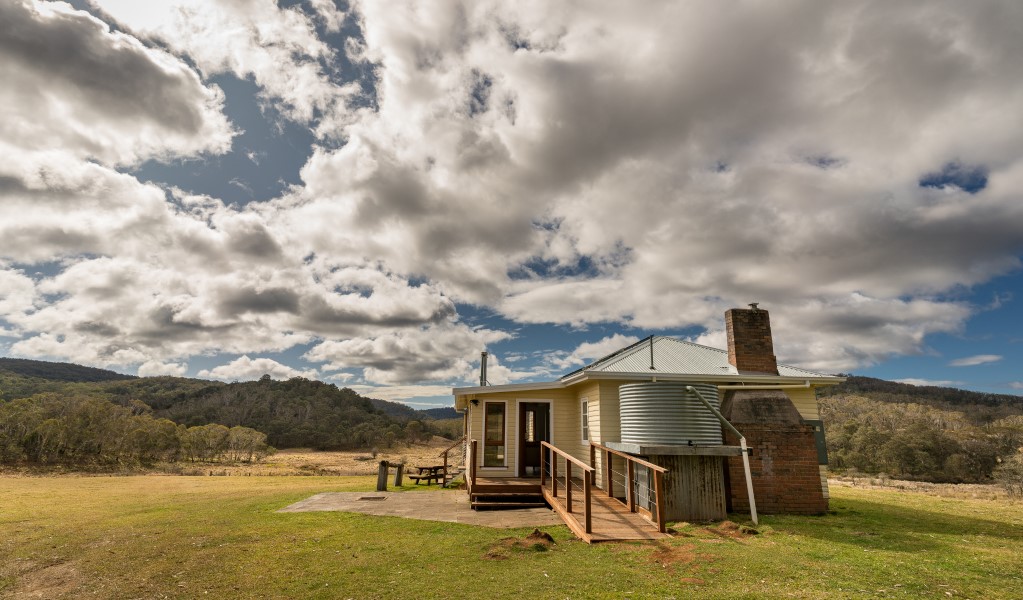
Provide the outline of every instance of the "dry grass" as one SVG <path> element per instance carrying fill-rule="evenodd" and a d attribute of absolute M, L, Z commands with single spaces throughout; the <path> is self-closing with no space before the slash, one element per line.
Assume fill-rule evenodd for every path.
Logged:
<path fill-rule="evenodd" d="M 866 489 L 877 489 L 907 491 L 921 493 L 936 497 L 981 500 L 1012 501 L 1003 488 L 996 484 L 944 484 L 901 480 L 884 477 L 861 475 L 863 476 L 833 476 L 828 478 L 829 486 L 836 486 Z"/>
<path fill-rule="evenodd" d="M 435 436 L 430 442 L 408 446 L 402 445 L 381 449 L 374 459 L 370 450 L 350 451 L 318 451 L 310 449 L 285 449 L 256 463 L 195 463 L 185 462 L 157 465 L 151 469 L 108 469 L 94 470 L 85 473 L 61 467 L 0 467 L 0 476 L 49 476 L 95 474 L 102 475 L 121 474 L 125 475 L 162 474 L 197 476 L 342 476 L 375 475 L 380 461 L 385 460 L 392 463 L 403 462 L 407 465 L 429 465 L 442 464 L 441 452 L 452 444 L 451 440 Z M 456 462 L 452 452 L 451 463 Z"/>
<path fill-rule="evenodd" d="M 258 463 L 241 463 L 233 465 L 182 465 L 182 474 L 207 475 L 211 470 L 215 475 L 268 476 L 309 475 L 340 476 L 376 475 L 379 461 L 402 462 L 408 465 L 433 465 L 442 463 L 441 452 L 454 442 L 435 436 L 429 443 L 381 449 L 374 459 L 369 450 L 336 452 L 305 449 L 289 449 L 280 451 Z"/>

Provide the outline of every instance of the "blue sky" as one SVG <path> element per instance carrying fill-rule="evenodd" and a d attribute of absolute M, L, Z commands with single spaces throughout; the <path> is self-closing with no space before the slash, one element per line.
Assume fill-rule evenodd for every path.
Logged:
<path fill-rule="evenodd" d="M 309 376 L 418 406 L 449 405 L 449 387 L 474 383 L 481 349 L 491 351 L 490 380 L 499 384 L 554 378 L 648 334 L 672 335 L 724 348 L 723 311 L 757 301 L 770 310 L 779 360 L 817 370 L 999 393 L 1023 394 L 1023 319 L 1018 318 L 1023 285 L 1023 117 L 1017 107 L 1023 84 L 1017 31 L 1023 6 L 1012 1 L 888 6 L 875 3 L 747 5 L 724 12 L 715 2 L 581 3 L 554 6 L 492 2 L 278 2 L 78 0 L 72 3 L 18 0 L 0 7 L 0 75 L 6 80 L 0 138 L 0 355 L 76 362 L 141 375 L 175 375 L 233 380 Z"/>

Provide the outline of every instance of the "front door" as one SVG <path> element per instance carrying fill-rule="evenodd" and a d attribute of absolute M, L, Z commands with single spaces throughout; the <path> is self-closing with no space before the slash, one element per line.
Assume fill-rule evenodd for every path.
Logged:
<path fill-rule="evenodd" d="M 542 451 L 541 442 L 550 442 L 550 403 L 530 403 L 519 404 L 519 438 L 518 442 L 519 450 L 519 477 L 539 477 L 542 457 L 548 453 Z"/>

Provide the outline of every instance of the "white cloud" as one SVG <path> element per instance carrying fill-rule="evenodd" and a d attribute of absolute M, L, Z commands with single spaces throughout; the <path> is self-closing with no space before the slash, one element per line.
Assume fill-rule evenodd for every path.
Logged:
<path fill-rule="evenodd" d="M 402 401 L 415 398 L 444 397 L 444 400 L 434 403 L 426 403 L 404 402 L 417 408 L 426 408 L 446 406 L 450 406 L 451 386 L 429 385 L 379 386 L 357 385 L 348 386 L 364 397 L 393 401 Z"/>
<path fill-rule="evenodd" d="M 951 380 L 932 380 L 916 378 L 905 378 L 903 379 L 897 379 L 893 381 L 901 383 L 917 386 L 953 387 L 964 384 L 963 382 Z"/>
<path fill-rule="evenodd" d="M 54 264 L 60 273 L 29 278 L 5 266 L 0 315 L 19 336 L 10 351 L 101 365 L 181 364 L 194 353 L 272 353 L 317 340 L 308 357 L 376 385 L 472 381 L 479 349 L 510 334 L 458 324 L 454 303 L 472 303 L 519 323 L 620 323 L 643 328 L 702 327 L 700 342 L 722 348 L 722 311 L 757 300 L 772 311 L 779 360 L 831 372 L 877 363 L 893 355 L 926 353 L 928 335 L 960 332 L 977 307 L 944 295 L 1018 269 L 1023 226 L 1023 112 L 1023 44 L 1012 25 L 1023 19 L 1020 2 L 826 3 L 749 4 L 724 12 L 713 1 L 675 4 L 436 2 L 354 3 L 348 16 L 319 0 L 305 8 L 281 8 L 271 0 L 149 3 L 95 0 L 125 33 L 111 32 L 99 21 L 59 3 L 4 3 L 3 16 L 24 26 L 0 42 L 1 98 L 8 109 L 0 119 L 0 261 Z M 227 151 L 232 135 L 219 89 L 202 81 L 220 72 L 252 79 L 287 116 L 345 141 L 316 147 L 299 184 L 275 200 L 238 207 L 141 182 L 111 166 Z M 316 36 L 316 18 L 333 31 L 345 18 L 363 29 L 345 50 L 376 76 L 375 104 L 354 111 L 349 104 L 356 92 L 329 71 L 336 52 Z M 921 188 L 920 179 L 953 163 L 979 169 L 988 185 L 973 194 L 954 184 Z M 492 377 L 510 381 L 530 375 L 495 362 Z M 578 365 L 589 349 L 558 358 Z"/>
<path fill-rule="evenodd" d="M 595 342 L 585 342 L 581 344 L 574 350 L 563 357 L 553 357 L 552 362 L 557 368 L 566 369 L 575 366 L 580 366 L 626 347 L 639 341 L 639 337 L 622 335 L 617 333 Z"/>
<path fill-rule="evenodd" d="M 948 366 L 957 367 L 975 366 L 979 365 L 992 363 L 1000 361 L 1003 357 L 999 355 L 983 354 L 953 360 L 948 363 Z"/>
<path fill-rule="evenodd" d="M 1019 390 L 1023 390 L 1023 382 L 1018 381 L 1014 381 L 1009 383 L 1009 387 L 1012 389 Z"/>
<path fill-rule="evenodd" d="M 510 338 L 508 333 L 485 329 L 473 329 L 461 324 L 440 324 L 429 327 L 392 332 L 373 337 L 323 341 L 309 350 L 303 357 L 310 362 L 325 363 L 324 370 L 362 369 L 363 378 L 369 383 L 385 385 L 406 385 L 418 383 L 463 381 L 472 376 L 474 359 L 478 362 L 479 353 L 487 344 Z M 511 375 L 500 369 L 495 360 L 495 378 L 502 379 Z"/>
<path fill-rule="evenodd" d="M 183 363 L 162 363 L 158 361 L 148 361 L 139 366 L 137 373 L 139 377 L 162 376 L 173 376 L 182 377 L 186 375 L 187 371 L 187 364 Z"/>
<path fill-rule="evenodd" d="M 323 67 L 335 51 L 317 37 L 313 20 L 297 8 L 281 8 L 272 0 L 235 1 L 231 0 L 181 0 L 140 3 L 133 0 L 89 0 L 124 27 L 143 38 L 157 40 L 177 53 L 189 56 L 206 76 L 229 72 L 243 79 L 251 78 L 264 90 L 269 99 L 289 117 L 303 123 L 312 123 L 320 113 L 326 113 L 344 122 L 348 98 L 361 93 L 359 85 L 339 85 L 331 80 Z M 318 1 L 313 5 L 319 17 L 325 19 L 328 29 L 337 29 L 343 20 L 343 14 L 328 7 L 330 3 Z"/>
<path fill-rule="evenodd" d="M 297 377 L 302 377 L 308 379 L 316 379 L 319 375 L 315 369 L 307 370 L 298 370 L 268 358 L 260 358 L 252 359 L 246 354 L 229 363 L 214 368 L 200 371 L 197 377 L 218 379 L 224 381 L 245 381 L 258 380 L 264 375 L 268 375 L 274 379 L 282 380 Z"/>
<path fill-rule="evenodd" d="M 0 4 L 0 19 L 6 23 L 5 35 L 0 39 L 0 99 L 5 115 L 0 121 L 0 153 L 13 159 L 27 152 L 48 157 L 53 151 L 112 164 L 132 164 L 147 159 L 225 152 L 230 146 L 233 131 L 222 112 L 224 99 L 218 87 L 205 87 L 189 65 L 161 50 L 147 47 L 129 35 L 110 31 L 105 23 L 64 3 L 16 1 Z"/>

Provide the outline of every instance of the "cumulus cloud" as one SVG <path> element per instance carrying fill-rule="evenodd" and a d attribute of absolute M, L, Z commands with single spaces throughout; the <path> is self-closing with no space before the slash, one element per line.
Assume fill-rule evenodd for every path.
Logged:
<path fill-rule="evenodd" d="M 1023 171 L 1023 43 L 1013 27 L 1023 18 L 1020 2 L 826 3 L 747 4 L 725 12 L 714 2 L 661 3 L 354 2 L 345 16 L 328 1 L 283 9 L 271 0 L 149 3 L 93 0 L 94 12 L 117 28 L 63 4 L 14 2 L 1 7 L 0 68 L 6 112 L 0 120 L 0 258 L 0 316 L 18 337 L 10 351 L 104 365 L 179 365 L 196 353 L 260 354 L 313 343 L 306 356 L 327 371 L 383 386 L 472 380 L 479 350 L 512 334 L 460 323 L 459 305 L 484 307 L 515 323 L 616 323 L 647 329 L 694 327 L 698 342 L 723 348 L 723 311 L 755 300 L 772 311 L 778 359 L 831 373 L 874 364 L 891 356 L 928 353 L 928 335 L 959 332 L 979 308 L 959 299 L 961 290 L 1020 268 Z M 239 206 L 141 182 L 112 168 L 153 158 L 225 152 L 232 136 L 220 90 L 202 81 L 223 72 L 251 79 L 286 116 L 322 134 L 296 185 L 271 201 Z M 356 109 L 358 88 L 332 71 L 340 52 L 317 37 L 317 29 L 340 31 L 356 22 L 363 36 L 349 38 L 343 51 L 375 77 L 374 101 Z M 607 339 L 556 357 L 566 367 L 583 364 Z M 530 367 L 508 369 L 495 359 L 491 378 L 512 381 L 529 376 Z M 20 264 L 53 264 L 59 273 L 28 277 Z"/>
<path fill-rule="evenodd" d="M 948 366 L 957 367 L 975 366 L 979 365 L 992 363 L 1000 361 L 1003 357 L 999 355 L 983 354 L 953 360 L 948 363 Z"/>
<path fill-rule="evenodd" d="M 105 23 L 62 2 L 35 2 L 16 0 L 0 4 L 0 77 L 5 83 L 0 90 L 0 98 L 5 114 L 0 123 L 0 151 L 5 157 L 27 152 L 50 152 L 57 149 L 68 154 L 112 164 L 132 164 L 148 158 L 167 158 L 208 152 L 221 154 L 228 149 L 234 133 L 222 111 L 224 98 L 218 88 L 204 86 L 197 74 L 185 63 L 162 50 L 145 46 L 132 36 L 110 30 Z"/>
<path fill-rule="evenodd" d="M 175 52 L 189 56 L 204 74 L 232 73 L 240 78 L 254 80 L 276 107 L 289 117 L 303 123 L 309 123 L 326 114 L 330 123 L 346 121 L 348 99 L 361 93 L 359 84 L 333 82 L 326 67 L 336 51 L 317 37 L 314 20 L 297 8 L 280 8 L 274 0 L 239 2 L 231 0 L 178 0 L 154 3 L 140 3 L 133 0 L 90 0 L 91 4 L 122 26 L 140 37 L 157 41 Z M 328 2 L 318 1 L 313 4 L 317 16 L 324 20 L 328 30 L 339 30 L 345 16 Z"/>
<path fill-rule="evenodd" d="M 473 360 L 487 344 L 509 338 L 509 333 L 485 329 L 473 329 L 461 324 L 446 324 L 389 333 L 373 337 L 322 341 L 312 348 L 302 357 L 311 362 L 326 363 L 325 370 L 361 369 L 364 379 L 369 383 L 387 385 L 405 385 L 417 383 L 463 381 L 473 370 Z"/>
<path fill-rule="evenodd" d="M 450 406 L 451 386 L 433 385 L 380 386 L 360 385 L 353 385 L 349 387 L 364 397 L 393 401 L 419 397 L 444 397 L 442 401 L 434 403 L 423 403 L 407 402 L 407 404 L 424 408 Z"/>
<path fill-rule="evenodd" d="M 1023 390 L 1023 382 L 1015 381 L 1009 383 L 1009 387 L 1012 389 L 1017 390 Z"/>
<path fill-rule="evenodd" d="M 595 342 L 585 342 L 576 347 L 573 351 L 562 357 L 553 356 L 551 361 L 555 367 L 562 369 L 583 365 L 596 359 L 601 358 L 611 353 L 638 342 L 639 338 L 635 336 L 629 336 L 616 333 Z"/>
<path fill-rule="evenodd" d="M 574 324 L 615 321 L 646 328 L 698 326 L 717 330 L 724 308 L 756 300 L 814 323 L 843 322 L 828 339 L 800 324 L 790 344 L 792 357 L 832 369 L 875 363 L 894 353 L 924 352 L 927 334 L 959 329 L 974 309 L 939 295 L 1017 269 L 1023 214 L 1015 189 L 1023 180 L 1023 138 L 1012 98 L 1023 96 L 1016 36 L 1004 26 L 1022 9 L 1010 2 L 971 7 L 949 2 L 923 6 L 786 4 L 723 12 L 711 3 L 644 4 L 641 10 L 597 3 L 540 9 L 531 4 L 435 2 L 427 8 L 407 3 L 359 6 L 367 59 L 378 65 L 379 111 L 360 115 L 344 148 L 317 152 L 303 170 L 308 201 L 295 211 L 306 222 L 358 228 L 376 255 L 400 272 L 424 273 L 456 301 L 489 304 L 519 322 Z M 858 319 L 868 322 L 876 338 L 857 326 Z"/>
<path fill-rule="evenodd" d="M 199 372 L 197 377 L 217 379 L 224 381 L 248 381 L 260 379 L 263 375 L 268 375 L 274 379 L 282 380 L 297 377 L 302 377 L 308 379 L 316 379 L 319 375 L 315 369 L 305 370 L 298 370 L 268 358 L 257 358 L 253 359 L 245 354 L 231 362 L 211 369 L 206 369 Z"/>
<path fill-rule="evenodd" d="M 901 383 L 917 386 L 951 387 L 962 385 L 963 382 L 951 380 L 934 380 L 915 378 L 905 378 L 903 379 L 897 379 L 894 381 Z"/>
<path fill-rule="evenodd" d="M 188 367 L 186 363 L 164 363 L 157 361 L 148 361 L 139 366 L 137 373 L 140 377 L 161 376 L 175 376 L 182 377 L 186 375 Z"/>

